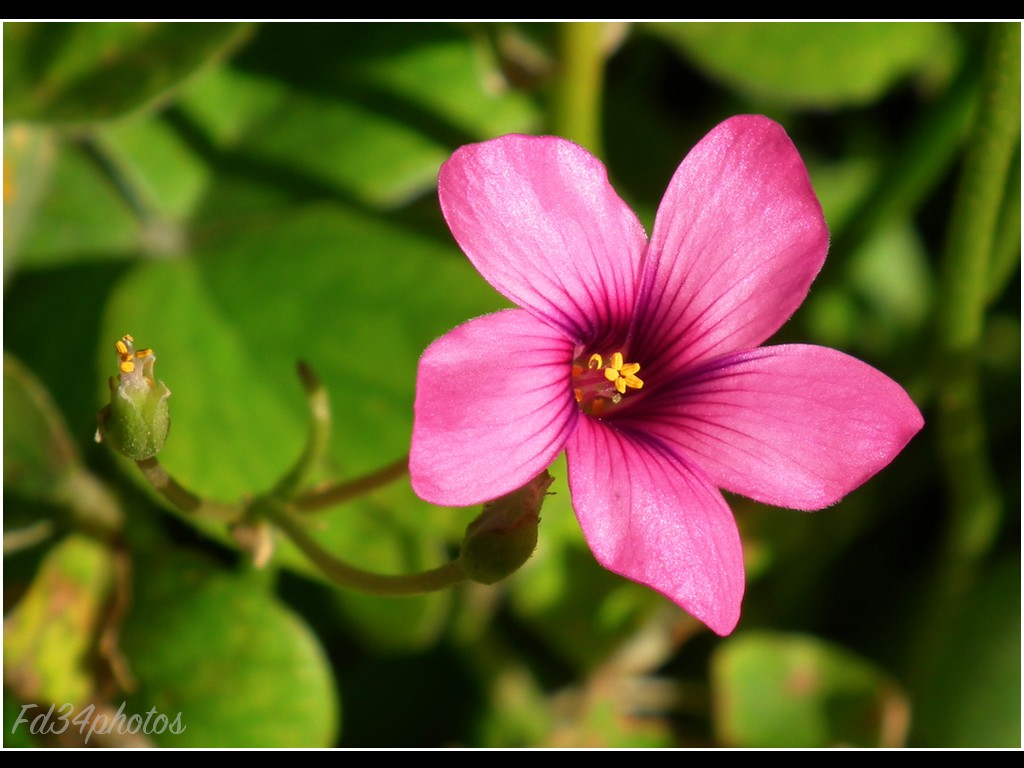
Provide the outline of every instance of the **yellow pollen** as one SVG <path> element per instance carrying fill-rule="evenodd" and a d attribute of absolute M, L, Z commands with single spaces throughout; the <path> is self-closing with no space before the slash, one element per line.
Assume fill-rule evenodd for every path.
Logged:
<path fill-rule="evenodd" d="M 115 348 L 119 355 L 123 356 L 128 355 L 129 351 L 127 346 L 123 340 L 119 340 L 115 342 Z"/>
<path fill-rule="evenodd" d="M 135 368 L 135 363 L 129 360 L 122 360 L 119 365 L 120 370 L 125 373 L 132 373 Z"/>
<path fill-rule="evenodd" d="M 636 375 L 641 369 L 640 363 L 626 362 L 622 352 L 614 352 L 607 358 L 595 353 L 589 356 L 585 366 L 578 361 L 571 366 L 574 398 L 584 412 L 594 416 L 601 416 L 606 413 L 609 407 L 619 404 L 630 389 L 641 389 L 645 383 Z"/>
<path fill-rule="evenodd" d="M 639 389 L 643 387 L 643 381 L 635 375 L 639 371 L 641 366 L 637 363 L 624 363 L 624 359 L 621 353 L 617 352 L 612 355 L 610 365 L 603 370 L 606 380 L 613 383 L 617 391 L 621 394 L 625 394 L 627 388 Z"/>
<path fill-rule="evenodd" d="M 152 349 L 146 348 L 147 349 L 140 350 L 135 352 L 135 357 L 140 359 L 145 358 L 153 354 Z"/>

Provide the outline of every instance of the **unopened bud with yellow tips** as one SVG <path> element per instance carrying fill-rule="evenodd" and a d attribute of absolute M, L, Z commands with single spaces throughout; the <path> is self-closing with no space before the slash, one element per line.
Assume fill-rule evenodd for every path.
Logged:
<path fill-rule="evenodd" d="M 151 349 L 135 350 L 133 337 L 126 335 L 115 343 L 119 374 L 109 379 L 110 403 L 101 410 L 96 438 L 106 440 L 116 450 L 134 461 L 152 457 L 162 449 L 168 433 L 170 420 L 167 400 L 171 393 L 165 384 L 154 380 L 153 371 L 156 358 Z"/>
<path fill-rule="evenodd" d="M 485 584 L 492 584 L 505 578 L 520 568 L 530 558 L 536 546 L 541 505 L 553 478 L 545 471 L 524 486 L 502 497 L 484 505 L 483 512 L 468 526 L 461 547 L 459 563 L 467 579 Z"/>

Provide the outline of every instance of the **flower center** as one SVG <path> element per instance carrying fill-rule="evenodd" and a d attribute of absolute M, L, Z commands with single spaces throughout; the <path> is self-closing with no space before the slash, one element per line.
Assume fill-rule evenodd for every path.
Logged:
<path fill-rule="evenodd" d="M 625 363 L 621 352 L 614 352 L 606 363 L 600 354 L 592 354 L 584 360 L 582 355 L 575 360 L 572 366 L 572 384 L 575 397 L 579 407 L 585 413 L 595 416 L 601 416 L 609 407 L 619 404 L 630 389 L 642 389 L 644 382 L 636 376 L 641 367 L 639 363 Z"/>
<path fill-rule="evenodd" d="M 118 366 L 126 384 L 130 381 L 137 384 L 140 380 L 151 386 L 153 385 L 152 376 L 153 364 L 155 357 L 151 349 L 134 350 L 134 338 L 126 333 L 121 340 L 115 341 L 115 347 L 119 360 Z"/>

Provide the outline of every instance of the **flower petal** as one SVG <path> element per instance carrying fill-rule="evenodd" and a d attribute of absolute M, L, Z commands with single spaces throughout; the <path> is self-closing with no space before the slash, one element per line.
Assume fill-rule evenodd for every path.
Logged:
<path fill-rule="evenodd" d="M 716 360 L 646 400 L 629 418 L 642 420 L 646 428 L 698 463 L 718 486 L 772 505 L 805 510 L 819 509 L 834 503 L 890 463 L 923 425 L 922 415 L 900 385 L 866 363 L 832 349 L 808 345 L 784 345 L 764 347 Z"/>
<path fill-rule="evenodd" d="M 694 147 L 677 170 L 660 205 L 642 273 L 633 332 L 632 357 L 645 366 L 649 377 L 676 371 L 697 360 L 757 346 L 777 330 L 801 304 L 827 253 L 828 234 L 823 215 L 801 158 L 781 126 L 762 116 L 744 115 L 723 122 Z"/>
<path fill-rule="evenodd" d="M 410 464 L 412 486 L 421 498 L 440 505 L 465 506 L 491 500 L 522 486 L 548 466 L 563 448 L 580 415 L 569 386 L 573 343 L 523 310 L 507 310 L 466 322 L 433 343 L 424 353 L 419 363 Z"/>
<path fill-rule="evenodd" d="M 719 492 L 662 444 L 643 435 L 619 431 L 591 418 L 582 418 L 566 449 L 573 505 L 587 541 L 598 562 L 610 570 L 660 591 L 722 636 L 731 632 L 738 621 L 744 586 L 744 573 L 741 544 L 733 515 Z"/>
<path fill-rule="evenodd" d="M 502 294 L 579 342 L 597 340 L 612 332 L 624 335 L 633 304 L 638 264 L 647 240 L 641 223 L 608 183 L 606 168 L 582 147 L 560 138 L 511 135 L 461 148 L 440 168 L 439 195 L 443 213 L 456 240 L 479 272 Z"/>

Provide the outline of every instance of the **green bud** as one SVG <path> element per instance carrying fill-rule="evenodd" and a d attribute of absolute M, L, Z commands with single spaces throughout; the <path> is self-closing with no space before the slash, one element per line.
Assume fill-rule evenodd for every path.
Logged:
<path fill-rule="evenodd" d="M 492 584 L 505 578 L 520 568 L 531 556 L 536 546 L 540 511 L 547 489 L 554 480 L 545 470 L 524 486 L 507 495 L 486 504 L 481 514 L 468 526 L 461 547 L 459 562 L 467 579 L 485 584 Z"/>
<path fill-rule="evenodd" d="M 156 382 L 152 376 L 156 358 L 151 349 L 134 350 L 132 336 L 126 335 L 115 344 L 119 360 L 119 375 L 109 380 L 111 396 L 109 404 L 100 412 L 97 440 L 106 439 L 115 450 L 136 461 L 152 457 L 162 449 L 168 433 L 170 421 L 167 401 L 171 393 L 163 382 Z"/>

